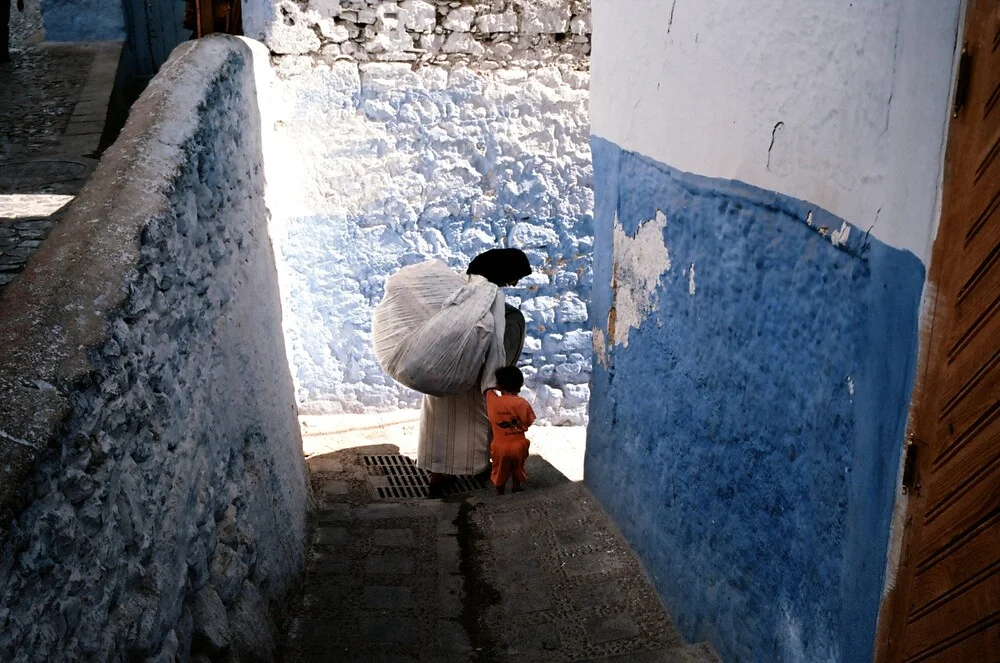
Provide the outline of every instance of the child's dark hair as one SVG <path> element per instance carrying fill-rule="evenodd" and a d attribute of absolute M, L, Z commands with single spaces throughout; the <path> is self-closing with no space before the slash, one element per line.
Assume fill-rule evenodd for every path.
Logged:
<path fill-rule="evenodd" d="M 515 366 L 508 366 L 497 369 L 495 375 L 498 387 L 503 391 L 517 394 L 522 387 L 524 382 L 523 375 L 519 368 Z"/>

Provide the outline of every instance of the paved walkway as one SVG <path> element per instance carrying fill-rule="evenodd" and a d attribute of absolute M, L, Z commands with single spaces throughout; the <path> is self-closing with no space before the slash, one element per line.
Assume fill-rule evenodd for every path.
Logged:
<path fill-rule="evenodd" d="M 15 278 L 58 220 L 60 211 L 80 189 L 96 166 L 99 146 L 121 47 L 118 43 L 90 43 L 58 44 L 40 43 L 41 29 L 37 0 L 28 0 L 24 14 L 13 12 L 11 31 L 12 63 L 0 64 L 0 177 L 0 289 Z"/>
<path fill-rule="evenodd" d="M 375 445 L 325 454 L 308 459 L 318 511 L 300 611 L 293 620 L 284 660 L 303 663 L 335 661 L 565 661 L 706 663 L 715 660 L 707 645 L 684 646 L 630 550 L 582 484 L 570 481 L 537 455 L 529 458 L 527 491 L 516 495 L 496 496 L 491 490 L 440 500 L 376 501 L 361 456 L 396 452 L 394 445 Z"/>

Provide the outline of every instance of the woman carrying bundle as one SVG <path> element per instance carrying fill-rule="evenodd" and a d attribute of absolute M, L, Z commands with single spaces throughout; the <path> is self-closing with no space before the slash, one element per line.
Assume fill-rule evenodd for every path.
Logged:
<path fill-rule="evenodd" d="M 430 473 L 430 497 L 441 497 L 446 486 L 454 480 L 456 475 L 475 475 L 489 471 L 489 441 L 490 427 L 486 412 L 483 390 L 484 386 L 478 382 L 473 388 L 462 394 L 440 397 L 424 395 L 422 400 L 417 466 Z M 478 275 L 499 287 L 513 286 L 532 272 L 525 252 L 515 249 L 492 249 L 475 257 L 468 266 L 466 279 Z M 504 339 L 505 365 L 515 365 L 522 351 L 525 335 L 525 321 L 523 315 L 514 306 L 506 305 Z"/>

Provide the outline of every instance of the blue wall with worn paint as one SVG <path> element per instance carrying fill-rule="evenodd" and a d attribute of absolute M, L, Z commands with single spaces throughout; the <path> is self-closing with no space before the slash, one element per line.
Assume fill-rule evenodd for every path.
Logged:
<path fill-rule="evenodd" d="M 918 310 L 925 269 L 915 255 L 888 247 L 853 227 L 845 244 L 836 247 L 822 227 L 839 230 L 843 221 L 808 203 L 734 181 L 685 174 L 595 136 L 592 140 L 595 175 L 595 255 L 591 318 L 604 336 L 614 295 L 611 285 L 614 218 L 630 237 L 660 209 L 667 216 L 664 239 L 673 266 L 659 280 L 657 308 L 628 337 L 628 346 L 607 344 L 605 365 L 594 362 L 585 480 L 637 551 L 687 640 L 709 640 L 726 661 L 870 661 L 883 577 L 898 463 L 916 360 Z M 687 267 L 695 263 L 696 291 L 690 295 Z"/>
<path fill-rule="evenodd" d="M 71 42 L 102 41 L 119 41 L 125 39 L 125 27 L 122 0 L 40 0 L 45 41 Z"/>

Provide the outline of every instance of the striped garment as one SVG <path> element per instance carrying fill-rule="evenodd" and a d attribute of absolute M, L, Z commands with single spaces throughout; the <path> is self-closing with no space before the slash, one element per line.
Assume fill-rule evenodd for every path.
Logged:
<path fill-rule="evenodd" d="M 417 462 L 417 466 L 430 472 L 459 475 L 473 475 L 484 471 L 488 465 L 491 428 L 487 417 L 482 386 L 478 385 L 464 394 L 445 397 L 424 396 L 422 402 Z M 519 358 L 523 347 L 526 329 L 525 320 L 520 311 L 509 305 L 505 305 L 506 323 L 504 333 L 506 365 L 514 365 Z"/>

